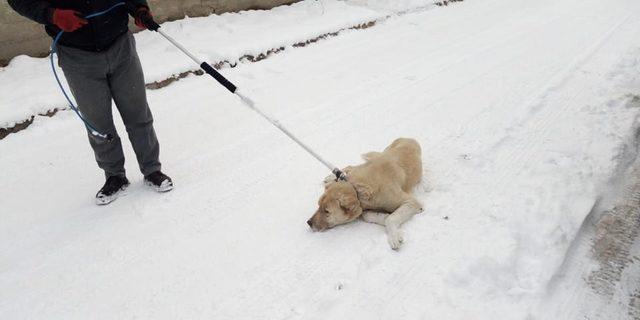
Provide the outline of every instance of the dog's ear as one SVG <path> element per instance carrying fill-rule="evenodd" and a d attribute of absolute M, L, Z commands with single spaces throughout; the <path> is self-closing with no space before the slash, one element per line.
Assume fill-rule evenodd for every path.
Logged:
<path fill-rule="evenodd" d="M 357 197 L 354 195 L 348 194 L 350 195 L 341 195 L 338 200 L 339 204 L 342 209 L 346 211 L 347 214 L 351 216 L 353 215 L 358 216 L 362 213 L 362 209 L 359 202 Z"/>
<path fill-rule="evenodd" d="M 372 199 L 373 192 L 372 188 L 368 185 L 367 185 L 360 183 L 354 183 L 353 185 L 357 193 L 359 199 L 364 201 L 368 201 Z"/>
<path fill-rule="evenodd" d="M 318 206 L 321 206 L 323 202 L 325 197 L 326 197 L 326 194 L 322 194 L 318 201 Z"/>

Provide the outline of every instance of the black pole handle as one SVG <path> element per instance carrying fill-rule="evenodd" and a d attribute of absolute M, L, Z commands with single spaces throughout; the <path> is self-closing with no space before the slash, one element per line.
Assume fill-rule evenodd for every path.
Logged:
<path fill-rule="evenodd" d="M 210 75 L 222 85 L 232 93 L 235 93 L 237 87 L 218 72 L 209 64 L 207 62 L 203 62 L 200 66 L 206 73 Z"/>

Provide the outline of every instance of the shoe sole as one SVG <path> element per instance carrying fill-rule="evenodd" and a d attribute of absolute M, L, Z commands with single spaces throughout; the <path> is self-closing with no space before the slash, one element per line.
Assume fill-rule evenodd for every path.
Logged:
<path fill-rule="evenodd" d="M 108 205 L 109 204 L 118 199 L 121 195 L 125 195 L 125 192 L 129 184 L 126 185 L 120 188 L 120 190 L 116 192 L 112 195 L 107 197 L 97 198 L 96 199 L 96 204 L 100 206 Z"/>
<path fill-rule="evenodd" d="M 147 180 L 145 180 L 145 185 L 160 193 L 164 193 L 170 191 L 174 188 L 173 182 L 166 183 L 162 182 L 164 183 L 160 186 L 157 186 Z"/>

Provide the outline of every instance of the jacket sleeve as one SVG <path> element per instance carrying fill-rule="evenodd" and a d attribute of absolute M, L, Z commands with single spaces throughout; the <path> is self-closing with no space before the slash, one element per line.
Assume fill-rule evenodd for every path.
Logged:
<path fill-rule="evenodd" d="M 9 5 L 17 12 L 21 15 L 26 17 L 41 24 L 45 24 L 49 23 L 53 9 L 48 1 L 36 0 L 8 0 Z"/>

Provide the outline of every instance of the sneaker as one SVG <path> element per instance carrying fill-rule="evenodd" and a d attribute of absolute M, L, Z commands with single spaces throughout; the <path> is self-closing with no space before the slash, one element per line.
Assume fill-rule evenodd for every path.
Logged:
<path fill-rule="evenodd" d="M 96 195 L 96 203 L 99 205 L 105 205 L 110 203 L 117 199 L 120 194 L 122 194 L 129 185 L 129 182 L 126 177 L 120 176 L 109 176 L 104 185 L 98 192 Z"/>
<path fill-rule="evenodd" d="M 170 177 L 169 177 L 160 171 L 156 171 L 144 177 L 145 184 L 158 192 L 167 192 L 173 189 L 173 183 Z"/>

